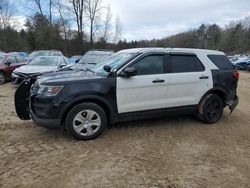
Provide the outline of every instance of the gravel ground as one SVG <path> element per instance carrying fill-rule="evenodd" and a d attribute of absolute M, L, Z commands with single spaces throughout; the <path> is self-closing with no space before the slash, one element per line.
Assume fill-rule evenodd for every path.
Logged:
<path fill-rule="evenodd" d="M 170 188 L 185 187 L 223 187 L 227 188 L 234 187 L 250 187 L 250 85 L 250 73 L 241 73 L 241 79 L 239 85 L 240 104 L 231 117 L 226 110 L 221 121 L 215 125 L 207 125 L 198 121 L 193 117 L 185 116 L 119 124 L 106 131 L 102 136 L 95 140 L 86 142 L 73 140 L 66 132 L 47 130 L 35 125 L 30 121 L 26 122 L 18 119 L 15 114 L 13 102 L 14 88 L 11 84 L 6 84 L 0 87 L 0 187 L 80 187 L 125 187 L 166 187 Z"/>

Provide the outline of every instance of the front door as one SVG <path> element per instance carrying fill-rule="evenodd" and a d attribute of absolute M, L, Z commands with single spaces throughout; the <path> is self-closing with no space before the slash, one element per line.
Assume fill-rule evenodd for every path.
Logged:
<path fill-rule="evenodd" d="M 119 113 L 124 113 L 140 111 L 145 111 L 147 110 L 164 108 L 166 107 L 167 83 L 165 71 L 165 55 L 162 53 L 151 54 L 145 55 L 135 62 L 131 63 L 126 67 L 133 67 L 137 69 L 137 75 L 133 77 L 126 78 L 122 77 L 117 77 L 117 104 Z"/>

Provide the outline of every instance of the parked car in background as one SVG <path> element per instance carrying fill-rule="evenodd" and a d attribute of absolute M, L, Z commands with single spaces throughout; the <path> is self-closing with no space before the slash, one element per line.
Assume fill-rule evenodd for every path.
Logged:
<path fill-rule="evenodd" d="M 40 75 L 51 72 L 55 71 L 67 65 L 68 63 L 67 59 L 63 56 L 40 56 L 42 57 L 38 57 L 32 61 L 28 63 L 28 64 L 17 69 L 12 73 L 12 78 L 14 82 L 14 84 L 20 84 L 26 77 L 34 75 Z"/>
<path fill-rule="evenodd" d="M 58 50 L 38 50 L 40 51 L 35 51 L 31 53 L 28 57 L 28 60 L 31 61 L 38 57 L 45 56 L 64 56 L 62 52 Z"/>
<path fill-rule="evenodd" d="M 238 70 L 247 70 L 247 68 L 250 64 L 250 59 L 246 59 L 246 60 L 239 62 L 235 64 L 235 68 Z"/>
<path fill-rule="evenodd" d="M 170 115 L 195 115 L 202 121 L 209 124 L 213 124 L 219 121 L 223 115 L 224 108 L 228 106 L 232 113 L 238 104 L 237 89 L 239 74 L 234 68 L 233 64 L 228 60 L 224 53 L 216 51 L 195 49 L 157 48 L 146 48 L 142 49 L 132 49 L 121 51 L 104 62 L 84 71 L 85 74 L 75 76 L 69 73 L 67 77 L 58 75 L 46 80 L 47 75 L 41 76 L 34 83 L 32 79 L 28 79 L 19 86 L 15 94 L 15 102 L 16 112 L 20 119 L 25 120 L 32 119 L 36 124 L 47 128 L 56 129 L 66 129 L 74 138 L 82 140 L 87 140 L 96 138 L 104 131 L 108 124 L 113 124 L 118 122 L 160 117 Z"/>
<path fill-rule="evenodd" d="M 24 57 L 28 58 L 29 54 L 30 53 L 24 52 L 17 52 L 18 54 Z"/>
<path fill-rule="evenodd" d="M 79 62 L 72 66 L 66 67 L 65 68 L 58 70 L 60 71 L 77 70 L 82 70 L 90 68 L 104 61 L 110 57 L 114 54 L 114 52 L 109 50 L 89 50 L 91 51 L 86 52 L 82 57 Z"/>
<path fill-rule="evenodd" d="M 27 62 L 26 58 L 17 54 L 18 53 L 11 53 L 9 54 L 0 54 L 0 84 L 2 84 L 8 81 L 11 81 L 11 75 L 13 71 L 17 68 L 22 66 L 26 64 Z"/>
<path fill-rule="evenodd" d="M 250 72 L 250 65 L 248 65 L 246 70 Z"/>
<path fill-rule="evenodd" d="M 70 58 L 69 59 L 70 63 L 74 64 L 79 62 L 82 57 L 82 55 L 75 55 Z"/>

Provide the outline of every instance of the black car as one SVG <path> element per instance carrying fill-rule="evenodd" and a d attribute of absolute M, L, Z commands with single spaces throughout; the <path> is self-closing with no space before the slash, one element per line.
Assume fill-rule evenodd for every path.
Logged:
<path fill-rule="evenodd" d="M 211 124 L 218 122 L 223 114 L 223 109 L 228 105 L 232 113 L 238 104 L 238 99 L 236 90 L 239 77 L 239 73 L 235 70 L 233 65 L 226 57 L 224 53 L 216 51 L 193 49 L 180 49 L 146 48 L 144 49 L 133 49 L 121 51 L 104 62 L 96 66 L 91 69 L 87 69 L 81 72 L 57 73 L 42 76 L 35 81 L 30 77 L 20 85 L 15 94 L 15 105 L 17 114 L 21 119 L 26 120 L 32 119 L 38 125 L 48 128 L 59 129 L 66 128 L 69 133 L 77 139 L 86 140 L 96 138 L 105 128 L 109 124 L 113 124 L 117 122 L 171 115 L 182 114 L 195 114 L 201 121 Z"/>

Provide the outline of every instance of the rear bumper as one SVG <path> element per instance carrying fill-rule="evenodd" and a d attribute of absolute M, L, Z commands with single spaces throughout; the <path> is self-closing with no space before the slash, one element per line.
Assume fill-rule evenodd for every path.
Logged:
<path fill-rule="evenodd" d="M 59 119 L 47 119 L 47 118 L 45 119 L 37 117 L 33 111 L 30 112 L 31 116 L 32 119 L 36 125 L 50 129 L 60 129 L 64 127 L 61 124 L 61 120 Z"/>
<path fill-rule="evenodd" d="M 228 105 L 231 112 L 232 113 L 238 105 L 239 103 L 239 97 L 236 95 L 234 99 L 228 102 Z"/>

